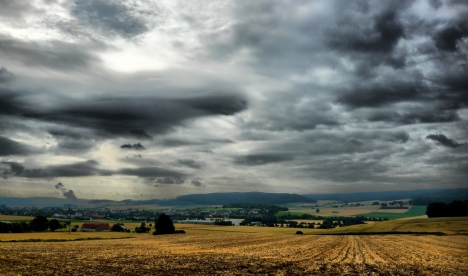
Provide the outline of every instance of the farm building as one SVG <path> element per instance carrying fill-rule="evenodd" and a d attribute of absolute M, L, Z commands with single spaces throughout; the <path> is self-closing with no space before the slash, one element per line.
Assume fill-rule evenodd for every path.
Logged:
<path fill-rule="evenodd" d="M 112 227 L 103 223 L 86 223 L 81 226 L 81 231 L 84 232 L 96 232 L 107 231 L 111 231 Z"/>

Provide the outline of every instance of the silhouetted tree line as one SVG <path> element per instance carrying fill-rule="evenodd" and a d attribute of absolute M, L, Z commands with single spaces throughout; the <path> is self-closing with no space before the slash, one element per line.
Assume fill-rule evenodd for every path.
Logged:
<path fill-rule="evenodd" d="M 280 211 L 286 211 L 290 210 L 286 207 L 283 207 L 275 205 L 267 204 L 244 203 L 243 203 L 235 203 L 231 204 L 223 205 L 222 208 L 233 208 L 252 209 L 268 209 Z"/>
<path fill-rule="evenodd" d="M 60 222 L 59 220 L 55 219 L 48 220 L 45 216 L 36 216 L 32 221 L 28 222 L 14 222 L 10 223 L 4 222 L 0 222 L 0 233 L 13 233 L 36 232 L 40 232 L 48 230 L 53 231 L 60 229 L 66 228 L 69 223 L 68 221 L 64 222 Z"/>
<path fill-rule="evenodd" d="M 428 204 L 426 211 L 426 213 L 429 218 L 438 217 L 449 217 L 468 216 L 468 200 L 456 200 L 451 203 L 447 204 L 443 202 L 433 202 Z"/>
<path fill-rule="evenodd" d="M 319 227 L 321 229 L 326 229 L 340 227 L 349 226 L 359 224 L 365 224 L 365 220 L 367 220 L 367 218 L 359 216 L 357 217 L 332 217 L 326 218 L 323 222 Z"/>
<path fill-rule="evenodd" d="M 221 219 L 216 219 L 214 224 L 216 225 L 227 226 L 232 226 L 233 224 L 232 222 L 227 220 Z"/>

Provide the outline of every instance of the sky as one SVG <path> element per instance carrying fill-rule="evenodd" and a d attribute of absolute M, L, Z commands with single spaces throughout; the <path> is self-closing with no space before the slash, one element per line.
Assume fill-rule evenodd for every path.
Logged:
<path fill-rule="evenodd" d="M 371 1 L 228 1 L 46 0 L 0 1 L 0 193 L 0 197 L 46 197 L 96 199 L 163 199 L 185 194 L 224 192 L 334 193 L 468 187 L 468 2 L 461 0 Z"/>

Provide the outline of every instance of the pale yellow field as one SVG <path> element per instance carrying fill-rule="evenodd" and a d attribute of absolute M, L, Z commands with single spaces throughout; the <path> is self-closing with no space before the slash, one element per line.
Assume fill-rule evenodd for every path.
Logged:
<path fill-rule="evenodd" d="M 468 233 L 468 217 L 461 217 L 457 218 L 424 218 L 386 221 L 378 222 L 370 222 L 360 225 L 356 225 L 332 229 L 316 229 L 300 228 L 245 226 L 214 226 L 207 228 L 199 228 L 195 227 L 189 231 L 199 233 L 208 232 L 229 232 L 252 233 L 279 234 L 293 234 L 297 231 L 301 231 L 305 234 L 342 234 L 358 232 L 368 233 L 371 232 L 409 232 L 440 232 L 448 234 L 463 234 Z"/>
<path fill-rule="evenodd" d="M 465 275 L 468 270 L 468 236 L 417 236 L 413 235 L 385 236 L 327 236 L 305 235 L 278 235 L 239 233 L 210 233 L 204 234 L 168 235 L 164 236 L 141 235 L 134 239 L 36 243 L 0 243 L 0 275 Z"/>

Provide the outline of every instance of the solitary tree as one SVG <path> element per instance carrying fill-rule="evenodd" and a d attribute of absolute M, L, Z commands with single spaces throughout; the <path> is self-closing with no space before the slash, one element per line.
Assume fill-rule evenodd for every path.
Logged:
<path fill-rule="evenodd" d="M 319 213 L 320 211 L 320 209 L 318 207 L 316 210 L 316 213 Z"/>
<path fill-rule="evenodd" d="M 48 222 L 49 229 L 52 231 L 54 231 L 61 228 L 61 226 L 60 222 L 56 219 L 53 219 Z"/>
<path fill-rule="evenodd" d="M 32 230 L 39 232 L 40 231 L 44 231 L 48 229 L 48 219 L 44 216 L 36 216 L 30 223 L 30 227 L 31 225 Z"/>
<path fill-rule="evenodd" d="M 152 233 L 155 235 L 166 234 L 174 234 L 175 232 L 175 228 L 172 221 L 168 215 L 162 214 L 161 214 L 157 220 L 155 224 L 156 231 Z"/>

